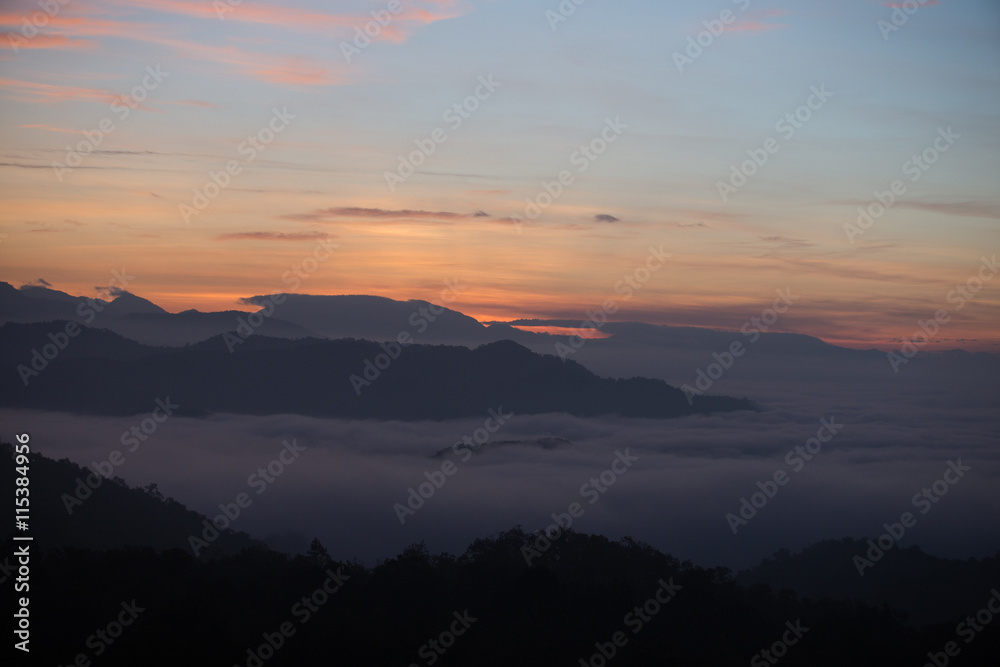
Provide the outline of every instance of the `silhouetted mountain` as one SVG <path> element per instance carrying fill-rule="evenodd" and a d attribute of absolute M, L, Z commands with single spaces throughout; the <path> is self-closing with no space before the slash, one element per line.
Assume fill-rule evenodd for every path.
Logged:
<path fill-rule="evenodd" d="M 99 320 L 95 318 L 94 325 L 148 345 L 178 347 L 203 342 L 226 333 L 234 333 L 243 325 L 255 335 L 291 339 L 315 337 L 315 334 L 298 325 L 273 317 L 263 318 L 258 326 L 253 327 L 248 323 L 249 313 L 235 310 L 205 313 L 189 309 L 180 313 L 132 313 L 122 317 L 103 317 Z"/>
<path fill-rule="evenodd" d="M 54 349 L 59 350 L 53 361 L 75 358 L 89 358 L 127 360 L 158 354 L 166 350 L 144 345 L 114 333 L 78 325 L 67 333 L 68 320 L 27 324 L 7 323 L 0 326 L 0 363 L 31 366 L 34 350 L 41 354 L 51 356 Z"/>
<path fill-rule="evenodd" d="M 121 317 L 134 314 L 164 314 L 168 312 L 152 302 L 127 292 L 122 292 L 111 302 L 105 306 L 104 315 L 115 317 Z"/>
<path fill-rule="evenodd" d="M 678 387 L 692 386 L 737 342 L 744 352 L 724 373 L 725 377 L 705 393 L 750 392 L 731 383 L 748 383 L 763 393 L 765 383 L 801 383 L 807 378 L 824 377 L 827 382 L 861 385 L 895 380 L 884 351 L 846 349 L 807 335 L 760 330 L 732 331 L 686 326 L 669 326 L 632 322 L 605 322 L 596 326 L 610 336 L 571 346 L 571 337 L 524 331 L 508 323 L 490 323 L 488 327 L 461 312 L 422 301 L 398 301 L 381 297 L 357 295 L 328 296 L 288 294 L 250 297 L 243 302 L 262 306 L 258 314 L 239 311 L 166 313 L 147 300 L 125 293 L 112 302 L 75 297 L 44 287 L 28 286 L 19 290 L 0 282 L 0 322 L 33 322 L 68 319 L 113 331 L 146 345 L 179 347 L 208 341 L 225 333 L 291 339 L 324 338 L 352 338 L 389 342 L 404 333 L 420 344 L 455 344 L 470 347 L 510 339 L 539 354 L 560 354 L 605 377 L 650 377 Z M 1000 369 L 999 355 L 958 351 L 946 352 L 923 351 L 907 364 L 907 376 L 928 373 L 919 381 L 946 384 L 964 383 L 967 387 L 986 386 Z M 516 320 L 521 326 L 583 327 L 581 320 Z"/>
<path fill-rule="evenodd" d="M 185 507 L 171 498 L 164 498 L 153 485 L 144 489 L 129 487 L 121 478 L 105 478 L 66 459 L 56 461 L 38 454 L 31 454 L 29 466 L 31 495 L 29 530 L 34 542 L 49 548 L 69 547 L 99 549 L 110 549 L 126 546 L 151 548 L 161 550 L 189 547 L 188 537 L 203 534 L 206 517 Z M 200 551 L 200 555 L 212 557 L 262 545 L 244 533 L 222 530 L 216 538 Z M 0 456 L 4 458 L 3 475 L 5 488 L 14 489 L 15 468 L 10 459 L 13 449 L 10 444 L 0 444 Z M 7 540 L 14 532 L 13 522 L 4 522 L 0 532 L 0 539 Z"/>
<path fill-rule="evenodd" d="M 379 341 L 395 340 L 401 332 L 409 332 L 419 343 L 460 343 L 473 345 L 490 341 L 486 328 L 478 321 L 457 311 L 421 300 L 399 301 L 383 297 L 360 295 L 339 295 L 333 296 L 285 294 L 277 296 L 284 301 L 275 307 L 275 316 L 322 336 L 330 338 L 355 338 Z M 249 297 L 245 302 L 264 307 L 275 295 Z"/>
<path fill-rule="evenodd" d="M 121 339 L 107 332 L 89 331 L 90 348 L 106 351 L 101 358 L 62 354 L 24 383 L 21 378 L 28 357 L 18 356 L 0 366 L 0 394 L 3 406 L 115 415 L 147 412 L 150 400 L 169 395 L 182 414 L 228 413 L 257 414 L 289 413 L 329 417 L 390 419 L 444 419 L 482 415 L 492 408 L 523 414 L 562 412 L 582 416 L 617 414 L 628 417 L 662 418 L 714 411 L 752 409 L 749 401 L 717 396 L 698 396 L 690 406 L 683 392 L 656 379 L 602 379 L 576 363 L 534 353 L 508 340 L 471 349 L 457 346 L 394 346 L 358 340 L 324 341 L 244 350 L 235 342 L 231 354 L 223 338 L 192 348 L 154 350 L 137 346 L 128 359 L 112 349 Z M 12 338 L 22 356 L 27 345 L 25 326 L 38 335 L 40 325 L 7 324 L 0 329 L 0 343 Z M 39 336 L 35 346 L 48 343 L 46 336 Z M 60 330 L 59 322 L 47 326 Z"/>
<path fill-rule="evenodd" d="M 29 285 L 16 289 L 6 283 L 0 283 L 0 322 L 33 323 L 67 320 L 112 331 L 132 340 L 148 345 L 178 347 L 202 341 L 229 332 L 235 332 L 241 325 L 245 326 L 249 313 L 235 310 L 204 313 L 192 309 L 176 314 L 170 313 L 148 300 L 127 292 L 121 292 L 111 301 L 73 296 L 63 292 L 40 286 Z M 304 338 L 315 334 L 298 325 L 268 316 L 251 328 L 255 333 L 266 336 L 289 338 Z"/>
<path fill-rule="evenodd" d="M 76 309 L 78 301 L 70 295 L 41 287 L 27 286 L 19 290 L 5 282 L 0 282 L 0 322 L 40 322 L 58 319 L 77 319 Z"/>
<path fill-rule="evenodd" d="M 870 547 L 867 541 L 850 539 L 824 541 L 808 547 L 793 556 L 785 550 L 748 571 L 740 572 L 736 580 L 742 585 L 765 584 L 777 590 L 790 590 L 804 598 L 858 600 L 869 606 L 887 606 L 905 616 L 908 622 L 918 626 L 952 621 L 980 608 L 990 589 L 1000 584 L 1000 552 L 991 558 L 961 561 L 943 559 L 928 555 L 916 546 L 904 548 L 896 545 L 870 567 L 864 567 L 864 577 L 860 576 L 854 561 L 855 556 L 864 557 Z"/>

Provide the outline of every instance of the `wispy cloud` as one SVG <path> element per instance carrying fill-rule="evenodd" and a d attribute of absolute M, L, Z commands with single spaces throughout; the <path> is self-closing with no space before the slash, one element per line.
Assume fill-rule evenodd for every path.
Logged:
<path fill-rule="evenodd" d="M 322 239 L 330 238 L 328 234 L 317 232 L 300 232 L 286 233 L 262 231 L 242 232 L 229 233 L 216 236 L 213 240 L 220 241 L 243 240 L 258 241 L 300 241 Z"/>
<path fill-rule="evenodd" d="M 22 35 L 12 32 L 0 34 L 0 48 L 14 51 L 35 49 L 36 50 L 46 49 L 67 50 L 93 50 L 97 48 L 97 43 L 82 39 L 73 39 L 65 35 L 45 35 L 39 34 L 30 39 L 26 39 Z"/>
<path fill-rule="evenodd" d="M 770 31 L 778 28 L 787 27 L 787 24 L 771 23 L 765 23 L 764 21 L 788 14 L 788 10 L 772 9 L 767 9 L 746 13 L 746 18 L 735 22 L 725 28 L 725 32 L 750 32 L 757 33 Z"/>
<path fill-rule="evenodd" d="M 122 97 L 113 91 L 84 87 L 47 84 L 4 78 L 0 78 L 0 92 L 20 101 L 38 103 L 52 103 L 76 100 L 82 100 L 98 102 L 109 104 Z"/>
<path fill-rule="evenodd" d="M 940 5 L 939 0 L 926 0 L 917 2 L 917 7 L 923 7 L 927 6 Z M 882 2 L 883 5 L 890 8 L 903 8 L 905 3 L 892 2 Z"/>
<path fill-rule="evenodd" d="M 287 29 L 299 32 L 331 34 L 341 33 L 347 34 L 356 27 L 362 27 L 372 20 L 370 15 L 333 14 L 301 8 L 263 2 L 243 3 L 223 12 L 216 11 L 218 4 L 201 0 L 116 0 L 120 4 L 165 13 L 172 13 L 219 21 L 245 22 Z M 451 0 L 430 0 L 423 3 L 432 9 L 424 9 L 403 2 L 403 11 L 393 17 L 392 22 L 385 26 L 375 39 L 384 39 L 395 42 L 402 42 L 413 28 L 460 16 L 467 12 L 452 8 L 456 3 Z"/>
<path fill-rule="evenodd" d="M 986 218 L 995 219 L 1000 217 L 1000 205 L 993 203 L 972 201 L 950 202 L 900 201 L 896 203 L 897 207 L 965 217 Z"/>
<path fill-rule="evenodd" d="M 454 220 L 489 217 L 489 214 L 479 211 L 472 213 L 461 213 L 442 211 L 438 212 L 406 209 L 400 210 L 392 210 L 376 208 L 341 207 L 337 208 L 318 209 L 308 213 L 291 214 L 280 216 L 284 219 L 314 222 L 326 222 L 343 219 L 373 219 L 389 221 L 422 220 Z"/>
<path fill-rule="evenodd" d="M 970 200 L 950 202 L 919 200 L 900 200 L 895 203 L 894 207 L 956 216 L 993 219 L 1000 218 L 1000 204 L 994 202 L 976 201 Z M 866 207 L 872 202 L 865 200 L 833 200 L 831 204 Z"/>
<path fill-rule="evenodd" d="M 73 134 L 79 134 L 79 130 L 68 128 L 63 128 L 51 126 L 44 124 L 29 124 L 20 126 L 23 128 L 30 129 L 37 129 L 55 132 Z"/>
<path fill-rule="evenodd" d="M 72 10 L 68 9 L 50 18 L 45 28 L 47 35 L 36 35 L 32 40 L 19 40 L 18 44 L 31 44 L 33 49 L 64 48 L 76 37 L 106 37 L 158 44 L 172 49 L 182 56 L 209 63 L 219 63 L 233 67 L 242 75 L 280 85 L 297 86 L 331 85 L 345 82 L 343 77 L 334 75 L 326 64 L 309 58 L 245 50 L 231 45 L 218 46 L 179 39 L 171 35 L 169 26 L 95 17 L 88 15 L 71 15 Z M 9 12 L 0 13 L 0 26 L 20 27 L 23 17 Z M 211 2 L 198 2 L 198 6 L 208 10 L 214 20 L 218 20 Z M 246 10 L 250 13 L 257 11 L 248 4 L 239 8 L 240 12 Z M 180 2 L 175 4 L 194 6 L 194 3 Z M 271 7 L 281 13 L 287 10 Z M 129 0 L 129 6 L 136 4 Z"/>

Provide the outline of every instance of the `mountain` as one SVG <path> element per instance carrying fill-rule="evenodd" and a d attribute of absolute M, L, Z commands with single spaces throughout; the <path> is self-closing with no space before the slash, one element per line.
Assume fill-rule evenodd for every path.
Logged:
<path fill-rule="evenodd" d="M 251 297 L 244 302 L 264 307 L 277 298 L 282 302 L 275 306 L 275 316 L 322 336 L 330 338 L 358 338 L 377 341 L 394 340 L 402 332 L 408 332 L 421 343 L 444 343 L 477 344 L 496 340 L 487 335 L 487 328 L 475 319 L 441 305 L 419 300 L 399 301 L 383 297 L 358 295 L 321 296 L 314 295 L 283 294 Z"/>
<path fill-rule="evenodd" d="M 616 414 L 628 417 L 662 418 L 717 411 L 753 409 L 751 402 L 720 396 L 696 396 L 690 405 L 683 392 L 656 379 L 601 379 L 577 363 L 535 353 L 511 341 L 491 343 L 472 350 L 466 347 L 386 344 L 357 340 L 274 342 L 264 346 L 260 337 L 247 350 L 223 336 L 190 348 L 146 348 L 135 343 L 119 353 L 120 338 L 108 332 L 85 330 L 89 355 L 101 351 L 100 356 L 58 355 L 34 373 L 26 373 L 26 357 L 6 358 L 0 369 L 0 405 L 110 415 L 136 414 L 147 410 L 154 399 L 169 396 L 183 414 L 196 415 L 208 413 L 267 414 L 288 413 L 327 417 L 415 420 L 485 416 L 490 409 L 527 414 L 562 412 L 582 416 Z M 0 343 L 23 354 L 28 342 L 44 325 L 7 324 L 0 328 Z M 71 339 L 65 349 L 74 349 L 76 339 Z M 47 343 L 46 337 L 38 336 L 37 345 Z M 57 331 L 60 323 L 49 323 Z"/>
<path fill-rule="evenodd" d="M 58 321 L 21 324 L 9 322 L 0 326 L 0 364 L 31 366 L 35 352 L 51 356 L 52 351 L 57 350 L 54 361 L 76 358 L 86 358 L 128 360 L 161 353 L 161 349 L 144 345 L 111 332 L 85 327 L 74 322 Z M 70 333 L 66 332 L 70 324 Z"/>
<path fill-rule="evenodd" d="M 167 313 L 149 301 L 125 292 L 111 302 L 74 297 L 48 288 L 31 286 L 19 290 L 0 282 L 0 322 L 35 322 L 67 319 L 112 331 L 149 346 L 183 347 L 240 331 L 258 336 L 291 340 L 315 338 L 351 338 L 388 342 L 403 334 L 420 344 L 462 345 L 470 348 L 509 339 L 539 354 L 564 356 L 605 377 L 643 376 L 664 381 L 675 386 L 693 385 L 735 343 L 740 343 L 744 352 L 705 393 L 773 395 L 774 391 L 799 391 L 793 388 L 817 376 L 845 391 L 854 386 L 891 383 L 897 380 L 884 351 L 846 349 L 807 335 L 759 330 L 733 331 L 685 326 L 656 325 L 637 322 L 608 322 L 595 325 L 608 337 L 587 340 L 581 345 L 568 336 L 524 331 L 513 325 L 580 328 L 582 320 L 524 320 L 486 325 L 454 309 L 426 301 L 398 301 L 378 296 L 350 295 L 330 296 L 287 294 L 254 296 L 243 300 L 262 309 L 254 314 L 241 311 Z M 923 374 L 919 382 L 954 385 L 962 382 L 974 396 L 1000 372 L 1000 355 L 957 351 L 946 352 L 923 351 L 907 363 L 905 374 L 910 377 Z"/>
<path fill-rule="evenodd" d="M 190 510 L 171 498 L 164 498 L 152 484 L 145 489 L 129 487 L 119 478 L 104 478 L 66 459 L 56 461 L 38 454 L 31 454 L 29 462 L 31 495 L 29 530 L 36 544 L 51 548 L 79 548 L 108 549 L 129 546 L 161 550 L 189 548 L 189 535 L 202 535 L 207 517 Z M 199 553 L 209 557 L 238 552 L 247 548 L 264 546 L 243 533 L 224 530 Z M 4 464 L 2 475 L 5 489 L 15 489 L 15 465 Z M 8 540 L 14 532 L 14 522 L 5 522 L 0 532 L 0 540 Z M 0 456 L 13 458 L 13 446 L 0 443 Z"/>
<path fill-rule="evenodd" d="M 224 311 L 204 313 L 193 309 L 175 314 L 166 312 L 130 313 L 122 317 L 102 316 L 95 318 L 93 325 L 115 332 L 130 339 L 154 346 L 180 347 L 205 341 L 223 334 L 236 332 L 243 322 L 247 322 L 250 314 L 242 311 Z M 296 324 L 272 317 L 266 317 L 258 327 L 253 327 L 254 335 L 290 339 L 316 337 L 314 333 Z"/>
<path fill-rule="evenodd" d="M 165 314 L 168 312 L 150 301 L 127 292 L 122 292 L 111 302 L 106 305 L 103 314 L 107 316 L 116 317 L 121 317 L 134 314 Z"/>
<path fill-rule="evenodd" d="M 751 569 L 739 573 L 735 581 L 746 586 L 764 584 L 776 590 L 788 590 L 803 598 L 853 600 L 875 607 L 888 606 L 905 618 L 908 623 L 917 626 L 948 622 L 960 618 L 981 607 L 990 590 L 1000 582 L 1000 552 L 990 558 L 961 561 L 938 558 L 925 553 L 918 547 L 894 547 L 873 565 L 865 568 L 864 577 L 860 576 L 854 561 L 855 556 L 863 556 L 871 548 L 867 541 L 850 539 L 824 541 L 808 547 L 795 555 L 783 550 Z"/>

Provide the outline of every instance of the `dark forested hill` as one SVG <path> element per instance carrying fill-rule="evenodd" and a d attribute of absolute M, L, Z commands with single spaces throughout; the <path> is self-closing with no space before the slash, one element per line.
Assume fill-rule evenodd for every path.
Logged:
<path fill-rule="evenodd" d="M 751 409 L 749 401 L 717 396 L 695 396 L 690 404 L 683 392 L 657 379 L 602 379 L 577 363 L 549 355 L 539 355 L 509 340 L 493 343 L 471 350 L 466 347 L 386 344 L 350 339 L 331 341 L 306 340 L 293 342 L 249 336 L 245 346 L 219 337 L 188 348 L 149 348 L 107 332 L 85 329 L 67 342 L 64 350 L 32 366 L 33 352 L 49 342 L 40 325 L 7 324 L 0 328 L 0 343 L 11 346 L 0 365 L 0 406 L 60 410 L 97 414 L 134 414 L 147 410 L 151 400 L 169 396 L 180 414 L 197 415 L 218 412 L 250 414 L 292 413 L 326 417 L 396 419 L 444 419 L 481 415 L 493 407 L 520 414 L 563 412 L 580 416 L 615 414 L 631 417 L 662 418 L 715 411 Z M 62 330 L 56 321 L 45 330 Z"/>
<path fill-rule="evenodd" d="M 269 550 L 241 535 L 225 533 L 217 548 L 196 558 L 183 546 L 185 534 L 205 518 L 157 495 L 107 480 L 70 516 L 59 499 L 87 472 L 68 462 L 31 456 L 32 532 L 30 571 L 31 664 L 172 665 L 295 666 L 329 664 L 364 667 L 412 665 L 464 666 L 649 665 L 733 666 L 774 664 L 764 656 L 781 657 L 781 665 L 819 667 L 849 665 L 887 667 L 920 665 L 951 641 L 961 642 L 962 665 L 989 665 L 1000 649 L 1000 634 L 989 626 L 967 643 L 956 632 L 957 624 L 987 601 L 980 568 L 958 562 L 943 589 L 934 583 L 935 568 L 924 566 L 921 590 L 946 603 L 962 602 L 971 590 L 983 598 L 960 613 L 942 614 L 938 625 L 918 627 L 901 622 L 898 600 L 872 607 L 837 594 L 807 599 L 760 584 L 744 584 L 727 570 L 698 567 L 628 538 L 617 541 L 568 531 L 545 540 L 516 528 L 472 543 L 462 555 L 430 555 L 420 544 L 374 566 L 333 562 L 317 540 L 307 554 L 292 557 Z M 18 574 L 12 554 L 25 543 L 13 541 L 4 537 L 0 586 L 12 587 Z M 853 590 L 877 597 L 878 581 L 861 578 Z M 13 478 L 9 445 L 3 445 L 5 490 Z M 763 571 L 778 577 L 785 557 L 762 564 Z"/>

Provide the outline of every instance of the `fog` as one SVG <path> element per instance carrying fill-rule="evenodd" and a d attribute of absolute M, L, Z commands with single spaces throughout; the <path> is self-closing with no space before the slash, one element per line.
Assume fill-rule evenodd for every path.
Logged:
<path fill-rule="evenodd" d="M 584 532 L 643 540 L 664 551 L 704 566 L 749 567 L 783 546 L 794 550 L 826 538 L 875 537 L 907 511 L 918 520 L 899 543 L 918 546 L 937 556 L 959 558 L 990 556 L 1000 548 L 1000 459 L 998 417 L 992 401 L 971 401 L 955 392 L 949 402 L 931 387 L 897 394 L 866 395 L 864 389 L 783 392 L 779 387 L 757 388 L 766 399 L 758 411 L 664 420 L 586 419 L 562 415 L 514 415 L 471 457 L 462 450 L 437 459 L 432 455 L 480 429 L 488 416 L 443 422 L 390 422 L 323 420 L 290 415 L 259 417 L 216 415 L 202 419 L 171 417 L 131 453 L 120 444 L 121 433 L 144 419 L 94 417 L 31 411 L 0 411 L 9 432 L 30 431 L 35 451 L 89 465 L 121 449 L 126 461 L 114 472 L 132 485 L 158 484 L 161 492 L 211 517 L 243 491 L 253 499 L 232 526 L 284 550 L 301 551 L 317 536 L 335 558 L 374 562 L 422 540 L 430 550 L 461 553 L 472 540 L 518 525 L 529 531 L 541 530 L 576 501 L 584 508 L 572 527 Z M 781 469 L 788 481 L 734 534 L 726 518 Z M 449 459 L 455 471 L 402 525 L 394 508 Z M 970 469 L 924 514 L 911 499 L 938 479 L 957 460 Z M 816 435 L 823 418 L 843 427 L 797 472 L 784 457 Z M 292 439 L 305 450 L 265 487 L 247 478 L 276 458 Z M 581 494 L 581 487 L 611 467 L 618 450 L 636 459 L 603 493 Z M 544 448 L 536 440 L 553 436 L 567 441 Z"/>

